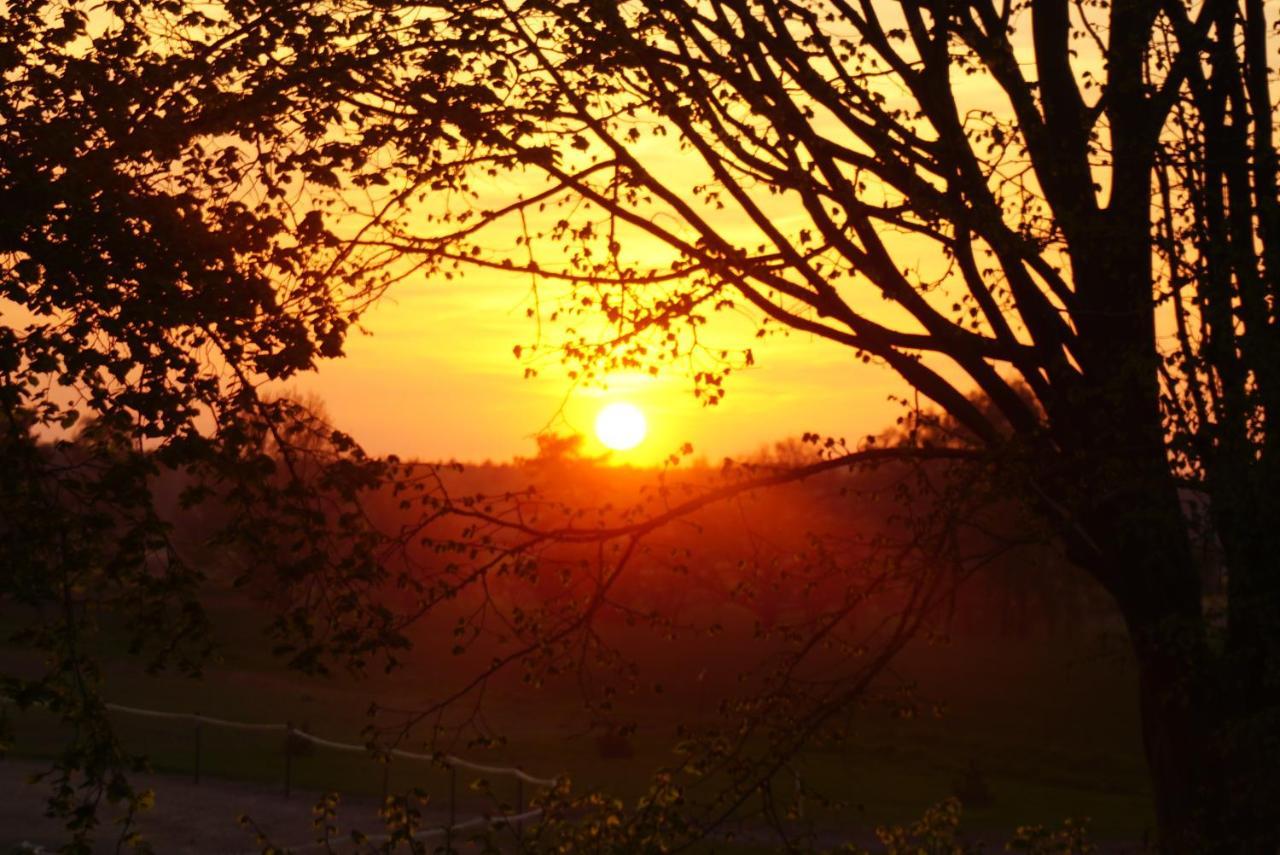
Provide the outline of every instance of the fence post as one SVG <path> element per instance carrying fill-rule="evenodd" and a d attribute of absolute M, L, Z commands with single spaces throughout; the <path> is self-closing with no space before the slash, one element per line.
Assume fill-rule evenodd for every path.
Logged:
<path fill-rule="evenodd" d="M 201 779 L 202 728 L 202 722 L 198 710 L 195 715 L 195 751 L 194 780 L 195 784 L 199 784 Z"/>
<path fill-rule="evenodd" d="M 284 792 L 285 798 L 289 798 L 291 794 L 292 762 L 293 746 L 293 727 L 291 722 L 286 722 L 285 757 L 285 777 Z"/>

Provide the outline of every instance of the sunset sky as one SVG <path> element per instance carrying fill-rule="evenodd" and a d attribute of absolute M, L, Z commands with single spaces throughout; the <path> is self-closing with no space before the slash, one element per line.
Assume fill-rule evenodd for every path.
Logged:
<path fill-rule="evenodd" d="M 1280 501 L 1280 0 L 960 0 L 449 0 L 426 2 L 0 1 L 0 667 L 1 739 L 17 758 L 0 805 L 0 851 L 190 851 L 287 851 L 351 840 L 535 851 L 858 848 L 917 849 L 1167 853 L 1280 851 Z"/>
<path fill-rule="evenodd" d="M 649 437 L 631 452 L 612 452 L 614 462 L 642 464 L 659 463 L 686 441 L 709 460 L 744 454 L 807 431 L 853 440 L 891 425 L 902 409 L 889 395 L 907 395 L 907 387 L 888 368 L 862 364 L 851 350 L 800 332 L 756 342 L 752 324 L 716 314 L 707 333 L 720 347 L 754 349 L 755 367 L 729 377 L 726 396 L 717 407 L 706 407 L 692 395 L 692 380 L 678 367 L 668 368 L 655 380 L 640 375 L 614 378 L 610 390 L 576 387 L 554 360 L 536 363 L 540 376 L 527 380 L 512 347 L 533 342 L 538 328 L 525 314 L 531 303 L 528 278 L 492 270 L 472 269 L 460 279 L 412 277 L 396 286 L 363 320 L 370 336 L 350 335 L 345 358 L 324 364 L 319 372 L 293 384 L 323 397 L 335 422 L 373 451 L 428 459 L 505 460 L 534 453 L 537 432 L 582 433 L 588 454 L 606 453 L 591 429 L 599 409 L 614 400 L 627 400 L 642 408 L 649 422 Z M 646 137 L 630 147 L 646 167 L 683 188 L 708 179 L 704 163 L 665 136 Z M 473 175 L 474 206 L 498 208 L 547 186 L 542 174 Z M 911 330 L 916 326 L 863 279 L 836 285 L 859 311 L 878 322 Z M 933 245 L 921 239 L 896 234 L 888 237 L 902 264 L 913 266 L 919 276 L 939 275 L 950 266 Z M 725 239 L 746 248 L 762 243 L 761 234 L 742 211 L 732 206 L 704 211 Z M 759 193 L 755 199 L 780 229 L 794 233 L 812 225 L 799 201 L 788 194 Z M 622 251 L 640 266 L 673 256 L 671 248 L 631 228 Z M 961 78 L 955 85 L 955 95 L 969 107 L 1000 107 L 1000 93 L 990 80 Z M 516 221 L 502 221 L 483 242 L 487 250 L 522 261 L 525 248 L 515 246 Z M 557 264 L 564 247 L 548 241 L 542 247 L 544 269 Z M 932 366 L 967 389 L 948 364 L 931 360 Z M 815 120 L 838 139 L 841 132 L 832 118 Z M 566 161 L 589 162 L 591 153 L 565 152 Z M 544 343 L 556 344 L 555 330 L 544 329 Z"/>
<path fill-rule="evenodd" d="M 727 397 L 716 407 L 704 407 L 693 395 L 690 379 L 672 367 L 655 379 L 637 375 L 614 378 L 610 390 L 576 387 L 554 360 L 539 364 L 539 377 L 524 380 L 524 364 L 513 355 L 513 345 L 532 341 L 536 325 L 525 316 L 529 287 L 514 277 L 474 272 L 462 279 L 425 281 L 420 277 L 399 284 L 364 320 L 370 335 L 352 334 L 345 358 L 325 363 L 318 373 L 301 378 L 294 386 L 321 395 L 338 427 L 352 433 L 369 451 L 430 459 L 502 460 L 534 454 L 536 433 L 544 429 L 586 435 L 588 454 L 605 452 L 591 430 L 598 409 L 615 400 L 627 400 L 642 408 L 649 422 L 649 437 L 631 452 L 613 454 L 614 461 L 641 464 L 657 463 L 687 441 L 710 460 L 751 452 L 763 445 L 808 431 L 850 438 L 881 431 L 901 409 L 886 398 L 902 388 L 887 369 L 860 364 L 848 350 L 800 333 L 754 342 L 757 366 L 729 377 Z M 752 345 L 748 326 L 717 318 L 711 327 L 727 345 Z"/>

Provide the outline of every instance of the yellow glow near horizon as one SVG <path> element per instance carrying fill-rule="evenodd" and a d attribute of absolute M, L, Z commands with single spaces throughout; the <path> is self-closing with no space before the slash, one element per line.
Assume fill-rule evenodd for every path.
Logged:
<path fill-rule="evenodd" d="M 634 405 L 624 402 L 617 402 L 608 405 L 599 412 L 595 422 L 595 430 L 598 438 L 607 447 L 616 451 L 624 451 L 632 449 L 643 441 L 647 432 L 647 422 L 643 413 Z"/>

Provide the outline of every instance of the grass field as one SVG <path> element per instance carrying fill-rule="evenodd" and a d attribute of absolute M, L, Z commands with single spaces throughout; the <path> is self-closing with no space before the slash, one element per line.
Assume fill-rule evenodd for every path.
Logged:
<path fill-rule="evenodd" d="M 972 640 L 909 651 L 897 671 L 916 680 L 924 696 L 945 702 L 945 714 L 900 720 L 875 707 L 857 712 L 849 744 L 798 757 L 794 766 L 806 784 L 854 804 L 836 815 L 811 806 L 805 815 L 818 825 L 865 837 L 876 824 L 908 821 L 951 792 L 956 778 L 975 763 L 990 790 L 991 804 L 967 812 L 965 828 L 998 834 L 1022 823 L 1057 823 L 1068 817 L 1088 817 L 1099 840 L 1137 840 L 1150 823 L 1151 803 L 1142 762 L 1131 661 L 1091 638 L 1074 644 Z M 223 620 L 235 633 L 224 638 L 222 659 L 201 681 L 149 676 L 121 655 L 105 654 L 109 700 L 136 706 L 259 722 L 290 721 L 324 738 L 359 743 L 370 702 L 413 704 L 457 676 L 464 663 L 422 655 L 400 672 L 361 679 L 307 680 L 261 657 L 252 620 Z M 601 788 L 629 798 L 642 792 L 653 769 L 676 760 L 671 748 L 677 723 L 694 717 L 695 699 L 636 697 L 630 710 L 638 726 L 632 759 L 602 759 L 573 694 L 561 685 L 534 692 L 514 683 L 497 685 L 486 698 L 487 723 L 509 739 L 501 750 L 449 749 L 480 762 L 517 764 L 538 775 L 570 774 L 576 788 Z M 259 782 L 282 782 L 285 768 L 284 736 L 206 728 L 200 734 L 203 775 Z M 381 792 L 383 769 L 368 757 L 318 748 L 291 760 L 295 788 L 372 795 Z M 195 731 L 190 723 L 118 716 L 120 730 L 129 746 L 148 755 L 157 771 L 191 773 L 195 761 Z M 59 745 L 60 729 L 48 714 L 30 712 L 15 717 L 17 756 L 46 757 Z M 426 763 L 395 761 L 388 772 L 392 790 L 418 786 L 438 794 L 447 790 L 447 772 Z M 732 667 L 732 649 L 702 652 Z M 515 785 L 495 781 L 495 791 L 514 802 Z M 7 651 L 5 668 L 25 667 L 21 654 Z M 780 795 L 795 785 L 789 779 L 777 781 Z M 683 650 L 668 653 L 677 662 Z"/>

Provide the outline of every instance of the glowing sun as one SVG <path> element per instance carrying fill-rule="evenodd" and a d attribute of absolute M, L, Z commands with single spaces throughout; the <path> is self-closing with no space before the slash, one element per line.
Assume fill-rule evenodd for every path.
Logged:
<path fill-rule="evenodd" d="M 644 439 L 647 431 L 647 424 L 644 414 L 634 405 L 623 402 L 606 405 L 599 413 L 595 422 L 595 431 L 600 441 L 610 449 L 621 451 L 632 449 Z"/>

